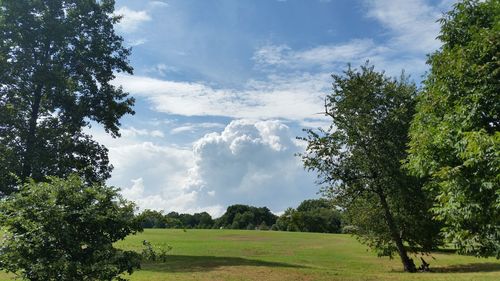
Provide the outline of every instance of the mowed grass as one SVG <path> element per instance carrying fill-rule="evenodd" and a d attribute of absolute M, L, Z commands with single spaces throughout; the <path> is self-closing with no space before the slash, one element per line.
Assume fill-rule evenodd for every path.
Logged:
<path fill-rule="evenodd" d="M 274 280 L 451 280 L 500 280 L 500 261 L 493 259 L 482 259 L 443 252 L 433 254 L 434 258 L 425 257 L 435 272 L 410 274 L 402 272 L 402 268 L 398 259 L 379 258 L 349 235 L 260 231 L 216 230 L 160 230 L 154 229 L 132 236 L 116 244 L 120 248 L 139 251 L 143 248 L 142 241 L 147 240 L 156 246 L 171 245 L 174 249 L 169 253 L 168 262 L 143 263 L 143 268 L 127 278 L 131 280 L 155 281 L 160 280 L 253 280 L 259 281 Z M 14 280 L 8 275 L 0 272 L 0 280 Z M 415 257 L 417 264 L 421 264 L 419 259 Z"/>

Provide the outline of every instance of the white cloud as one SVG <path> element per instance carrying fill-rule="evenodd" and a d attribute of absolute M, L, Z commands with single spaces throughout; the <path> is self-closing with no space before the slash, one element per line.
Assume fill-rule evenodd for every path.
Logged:
<path fill-rule="evenodd" d="M 149 4 L 150 5 L 154 7 L 169 7 L 169 4 L 163 1 L 150 1 Z"/>
<path fill-rule="evenodd" d="M 127 41 L 127 44 L 131 47 L 139 46 L 144 44 L 147 43 L 147 40 L 143 38 L 138 39 L 129 41 Z"/>
<path fill-rule="evenodd" d="M 150 73 L 154 73 L 161 76 L 165 76 L 169 73 L 174 73 L 179 72 L 179 69 L 175 67 L 161 63 L 158 64 L 146 70 L 146 72 Z"/>
<path fill-rule="evenodd" d="M 232 122 L 220 133 L 207 134 L 195 143 L 194 148 L 195 165 L 190 171 L 190 181 L 189 190 L 198 191 L 198 201 L 203 205 L 220 205 L 225 206 L 238 203 L 266 206 L 275 211 L 280 211 L 290 206 L 294 206 L 306 198 L 315 197 L 316 188 L 313 183 L 313 176 L 304 172 L 300 159 L 293 154 L 303 149 L 296 145 L 288 127 L 279 121 L 265 121 L 237 120 Z"/>
<path fill-rule="evenodd" d="M 185 148 L 157 144 L 136 139 L 129 135 L 118 139 L 111 138 L 102 131 L 91 129 L 96 140 L 108 147 L 110 160 L 114 168 L 109 184 L 121 187 L 123 196 L 137 203 L 141 209 L 148 209 L 184 212 L 197 212 L 206 211 L 215 216 L 220 216 L 228 205 L 240 203 L 268 207 L 274 211 L 281 211 L 290 206 L 295 206 L 306 198 L 316 197 L 317 188 L 314 184 L 314 177 L 303 170 L 300 159 L 293 154 L 302 151 L 303 147 L 297 143 L 289 128 L 280 121 L 266 121 L 236 120 L 227 125 L 221 133 L 210 133 L 197 140 L 193 147 Z"/>
<path fill-rule="evenodd" d="M 291 50 L 290 46 L 284 45 L 267 45 L 258 49 L 254 54 L 253 58 L 256 62 L 260 64 L 277 65 L 286 64 L 288 61 L 285 54 Z"/>
<path fill-rule="evenodd" d="M 406 1 L 408 0 L 366 0 L 368 13 L 368 17 L 375 19 L 388 29 L 392 37 L 387 44 L 400 48 L 404 48 L 406 52 L 411 51 L 421 53 L 427 53 L 438 48 L 441 44 L 436 38 L 439 32 L 440 26 L 436 21 L 440 18 L 442 12 L 439 8 L 428 5 L 426 1 L 422 0 Z"/>
<path fill-rule="evenodd" d="M 181 126 L 174 128 L 170 131 L 172 135 L 173 134 L 177 134 L 187 132 L 191 133 L 200 130 L 213 129 L 220 128 L 224 128 L 225 126 L 224 124 L 211 122 L 204 122 L 202 123 L 186 123 Z"/>
<path fill-rule="evenodd" d="M 164 135 L 162 131 L 158 130 L 136 129 L 135 127 L 127 127 L 125 128 L 121 128 L 120 131 L 123 137 L 130 137 L 145 136 L 160 137 L 164 137 Z"/>
<path fill-rule="evenodd" d="M 128 33 L 136 31 L 143 22 L 150 21 L 151 17 L 148 12 L 144 10 L 140 11 L 136 11 L 124 6 L 116 10 L 114 14 L 123 16 L 120 22 L 116 25 L 117 29 L 123 32 Z"/>
<path fill-rule="evenodd" d="M 273 67 L 285 67 L 297 69 L 307 69 L 315 66 L 319 66 L 326 70 L 330 71 L 334 68 L 343 67 L 350 62 L 354 63 L 361 61 L 365 61 L 377 53 L 384 51 L 383 48 L 378 48 L 371 39 L 357 39 L 342 44 L 322 45 L 304 50 L 296 51 L 285 45 L 277 45 L 279 46 L 268 45 L 264 46 L 256 51 L 253 58 L 259 67 L 265 68 L 270 66 Z"/>
<path fill-rule="evenodd" d="M 217 89 L 203 83 L 177 82 L 138 76 L 117 75 L 114 84 L 123 86 L 125 90 L 136 96 L 143 97 L 150 101 L 154 110 L 165 113 L 189 116 L 224 116 L 236 118 L 274 119 L 286 119 L 300 121 L 305 118 L 322 118 L 317 113 L 323 112 L 323 99 L 326 93 L 330 91 L 331 83 L 329 74 L 312 75 L 305 73 L 298 76 L 288 77 L 270 76 L 268 81 L 249 81 L 243 90 L 229 89 Z"/>
<path fill-rule="evenodd" d="M 367 60 L 376 65 L 379 70 L 385 70 L 390 76 L 398 76 L 404 68 L 408 74 L 421 75 L 428 69 L 425 63 L 427 54 L 432 52 L 440 47 L 441 43 L 437 38 L 440 27 L 437 21 L 442 16 L 442 11 L 448 9 L 454 1 L 444 0 L 436 6 L 429 5 L 423 0 L 408 1 L 404 0 L 365 0 L 366 16 L 379 22 L 386 29 L 385 40 L 376 43 L 372 38 L 360 38 L 341 43 L 315 46 L 298 50 L 293 49 L 289 46 L 268 44 L 256 50 L 252 59 L 256 62 L 256 68 L 268 72 L 296 71 L 337 72 L 345 68 L 346 64 L 350 63 L 354 66 L 362 64 Z M 413 78 L 419 80 L 418 76 Z"/>

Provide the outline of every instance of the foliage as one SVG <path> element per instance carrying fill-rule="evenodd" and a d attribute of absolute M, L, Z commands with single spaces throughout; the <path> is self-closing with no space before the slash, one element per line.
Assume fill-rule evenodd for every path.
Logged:
<path fill-rule="evenodd" d="M 137 216 L 137 218 L 140 222 L 141 223 L 141 227 L 146 228 L 166 228 L 167 226 L 167 221 L 164 215 L 160 212 L 152 210 L 146 209 Z"/>
<path fill-rule="evenodd" d="M 108 160 L 108 150 L 93 139 L 81 129 L 93 122 L 99 123 L 114 137 L 119 136 L 119 120 L 123 115 L 131 113 L 134 100 L 119 88 L 110 83 L 118 72 L 133 73 L 127 60 L 130 50 L 122 46 L 123 39 L 114 32 L 113 24 L 119 22 L 119 17 L 113 15 L 114 0 L 90 0 L 86 1 L 70 0 L 45 0 L 31 1 L 1 0 L 0 6 L 0 90 L 0 196 L 14 192 L 18 184 L 18 177 L 23 181 L 30 177 L 40 182 L 48 175 L 63 177 L 76 172 L 88 182 L 103 183 L 109 177 L 112 168 Z"/>
<path fill-rule="evenodd" d="M 308 142 L 306 151 L 302 156 L 306 168 L 317 171 L 319 183 L 324 185 L 323 193 L 329 197 L 334 198 L 337 204 L 344 209 L 357 229 L 356 233 L 362 241 L 377 250 L 378 254 L 392 256 L 396 251 L 402 259 L 405 271 L 416 271 L 413 261 L 408 257 L 404 244 L 408 244 L 410 251 L 430 251 L 440 241 L 437 236 L 438 227 L 427 211 L 431 205 L 431 199 L 422 189 L 421 181 L 406 174 L 401 168 L 401 161 L 405 159 L 408 139 L 408 130 L 414 111 L 416 88 L 403 74 L 399 80 L 386 77 L 383 73 L 376 72 L 372 66 L 365 64 L 359 71 L 350 67 L 340 75 L 333 75 L 333 92 L 327 96 L 325 103 L 325 113 L 333 120 L 329 129 L 307 130 L 308 136 L 302 139 Z"/>
<path fill-rule="evenodd" d="M 20 275 L 25 280 L 124 280 L 118 277 L 125 271 L 130 273 L 139 266 L 139 257 L 135 252 L 119 250 L 113 247 L 113 243 L 141 230 L 140 225 L 134 217 L 134 204 L 123 199 L 115 188 L 97 184 L 87 185 L 77 175 L 72 175 L 67 180 L 51 177 L 47 183 L 36 183 L 32 181 L 24 185 L 19 192 L 0 202 L 0 226 L 7 231 L 0 247 L 0 268 Z"/>
<path fill-rule="evenodd" d="M 410 155 L 406 166 L 415 174 L 428 179 L 427 188 L 437 193 L 435 206 L 433 210 L 437 218 L 446 224 L 443 230 L 447 239 L 458 247 L 461 253 L 483 256 L 495 255 L 500 258 L 500 78 L 500 4 L 499 0 L 479 1 L 466 0 L 455 5 L 453 10 L 447 13 L 441 20 L 441 32 L 439 37 L 443 43 L 442 48 L 429 57 L 428 63 L 431 67 L 430 73 L 424 82 L 423 94 L 419 97 L 417 111 L 411 127 Z"/>
<path fill-rule="evenodd" d="M 243 229 L 247 229 L 248 225 L 259 226 L 263 223 L 267 226 L 272 225 L 276 222 L 277 216 L 270 212 L 270 210 L 266 207 L 262 207 L 260 208 L 251 206 L 243 205 L 232 205 L 227 208 L 225 213 L 219 218 L 215 220 L 214 228 L 220 228 Z"/>
<path fill-rule="evenodd" d="M 171 251 L 173 247 L 169 245 L 163 246 L 164 247 L 158 246 L 153 246 L 151 242 L 144 240 L 143 243 L 144 248 L 141 255 L 143 260 L 151 261 L 155 262 L 156 261 L 166 262 L 167 260 L 168 255 L 166 254 Z"/>
<path fill-rule="evenodd" d="M 289 208 L 277 219 L 276 226 L 277 230 L 286 231 L 316 232 L 325 233 L 340 233 L 341 229 L 342 220 L 340 212 L 334 208 L 330 201 L 323 199 L 310 199 L 302 202 L 297 208 L 298 209 Z"/>
<path fill-rule="evenodd" d="M 180 214 L 176 212 L 171 212 L 165 215 L 162 212 L 146 209 L 138 215 L 138 219 L 139 219 L 143 228 L 188 228 L 209 229 L 213 227 L 214 222 L 211 216 L 206 212 L 191 214 Z"/>

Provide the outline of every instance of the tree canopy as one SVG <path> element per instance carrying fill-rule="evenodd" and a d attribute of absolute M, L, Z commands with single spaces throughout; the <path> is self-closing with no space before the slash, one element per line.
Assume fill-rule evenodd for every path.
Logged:
<path fill-rule="evenodd" d="M 415 265 L 407 254 L 406 243 L 411 251 L 428 251 L 434 248 L 439 241 L 437 237 L 438 228 L 427 211 L 431 206 L 431 199 L 422 189 L 422 182 L 417 178 L 407 175 L 401 166 L 401 161 L 405 159 L 408 139 L 408 130 L 414 111 L 417 89 L 403 74 L 400 79 L 387 78 L 383 73 L 376 72 L 372 66 L 365 64 L 358 70 L 350 67 L 340 75 L 333 75 L 333 92 L 327 96 L 325 103 L 325 113 L 333 120 L 329 129 L 307 130 L 308 136 L 302 139 L 308 142 L 306 150 L 302 156 L 305 167 L 318 172 L 318 182 L 324 186 L 324 194 L 335 199 L 336 204 L 342 207 L 350 217 L 350 221 L 356 228 L 356 233 L 361 240 L 376 249 L 380 255 L 392 256 L 395 251 L 401 258 L 405 271 L 416 271 Z"/>
<path fill-rule="evenodd" d="M 441 20 L 441 32 L 439 38 L 443 43 L 441 49 L 429 56 L 428 63 L 432 67 L 424 82 L 424 89 L 418 100 L 417 111 L 410 130 L 411 140 L 407 167 L 415 174 L 427 180 L 427 189 L 437 194 L 433 210 L 436 217 L 446 223 L 442 233 L 463 253 L 483 256 L 500 255 L 500 82 L 500 0 L 481 1 L 467 0 L 456 4 Z"/>
<path fill-rule="evenodd" d="M 113 243 L 142 229 L 134 216 L 135 205 L 123 199 L 118 193 L 118 189 L 97 184 L 91 185 L 85 184 L 77 175 L 71 175 L 67 180 L 51 177 L 48 182 L 40 183 L 30 182 L 22 186 L 19 192 L 0 202 L 0 227 L 7 231 L 5 238 L 0 240 L 0 267 L 4 270 L 14 273 L 27 280 L 124 280 L 118 277 L 124 272 L 130 273 L 139 266 L 140 257 L 136 252 L 114 249 Z"/>
<path fill-rule="evenodd" d="M 243 229 L 247 229 L 250 224 L 254 226 L 254 227 L 266 225 L 268 227 L 272 226 L 276 222 L 277 216 L 272 213 L 267 207 L 256 207 L 245 205 L 238 204 L 229 206 L 224 214 L 219 218 L 215 220 L 214 227 L 217 228 L 224 227 L 222 228 Z"/>
<path fill-rule="evenodd" d="M 127 59 L 130 50 L 123 46 L 123 39 L 115 33 L 113 26 L 120 18 L 113 15 L 114 0 L 95 1 L 61 0 L 20 1 L 14 0 L 0 0 L 0 178 L 0 196 L 14 191 L 20 178 L 23 182 L 28 178 L 42 180 L 48 175 L 64 177 L 75 172 L 84 177 L 87 182 L 103 182 L 110 176 L 111 166 L 108 160 L 107 149 L 93 140 L 82 128 L 94 122 L 101 124 L 113 136 L 119 136 L 119 119 L 126 114 L 133 113 L 131 108 L 134 102 L 122 89 L 111 84 L 116 72 L 133 73 Z"/>
<path fill-rule="evenodd" d="M 310 200 L 305 200 L 295 209 L 289 208 L 276 220 L 275 230 L 288 231 L 314 232 L 325 233 L 340 233 L 342 225 L 342 216 L 340 211 L 336 210 L 331 201 L 324 199 L 308 199 Z"/>

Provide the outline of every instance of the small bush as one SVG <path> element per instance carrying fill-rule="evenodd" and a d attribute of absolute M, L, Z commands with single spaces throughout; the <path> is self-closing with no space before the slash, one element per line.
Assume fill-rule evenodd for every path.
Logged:
<path fill-rule="evenodd" d="M 143 246 L 145 247 L 142 252 L 142 259 L 144 260 L 151 261 L 155 262 L 156 261 L 166 262 L 167 258 L 167 254 L 172 250 L 172 246 L 168 245 L 164 246 L 165 247 L 153 246 L 149 241 L 145 240 L 143 242 Z"/>

